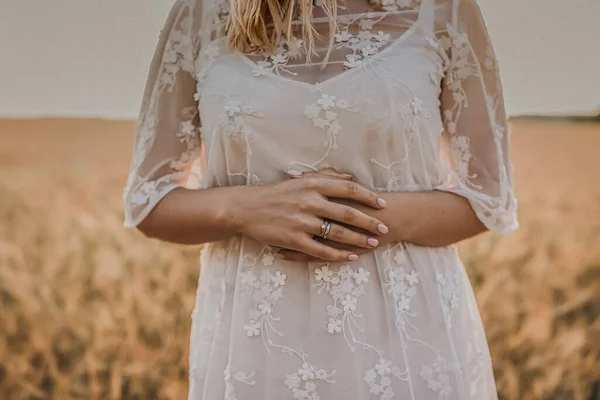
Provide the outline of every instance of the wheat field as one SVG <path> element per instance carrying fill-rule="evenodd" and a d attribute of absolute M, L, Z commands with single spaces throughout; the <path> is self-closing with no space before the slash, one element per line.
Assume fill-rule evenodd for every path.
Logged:
<path fill-rule="evenodd" d="M 0 120 L 0 399 L 185 399 L 187 392 L 188 335 L 198 273 L 198 247 L 186 247 L 150 241 L 135 231 L 122 228 L 121 192 L 127 176 L 134 123 L 96 120 Z M 513 148 L 521 230 L 503 237 L 487 233 L 459 245 L 474 286 L 491 348 L 500 399 L 518 400 L 600 400 L 600 125 L 514 121 Z"/>

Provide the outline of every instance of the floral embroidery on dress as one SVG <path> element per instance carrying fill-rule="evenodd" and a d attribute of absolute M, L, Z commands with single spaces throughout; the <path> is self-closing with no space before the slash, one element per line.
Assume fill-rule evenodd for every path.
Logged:
<path fill-rule="evenodd" d="M 270 246 L 265 246 L 262 250 L 260 254 L 252 253 L 248 253 L 244 255 L 244 271 L 239 274 L 240 278 L 240 283 L 244 294 L 250 295 L 254 301 L 254 307 L 249 312 L 249 319 L 247 323 L 244 327 L 245 334 L 249 337 L 262 336 L 264 345 L 267 349 L 271 341 L 270 335 L 271 331 L 280 336 L 283 335 L 277 331 L 273 325 L 274 322 L 278 322 L 281 318 L 274 316 L 274 309 L 276 304 L 283 296 L 283 289 L 286 283 L 287 276 L 280 271 L 274 271 L 268 268 L 274 264 L 275 258 L 275 254 Z M 262 267 L 259 274 L 254 267 L 258 265 Z"/>
<path fill-rule="evenodd" d="M 289 71 L 286 67 L 290 59 L 294 59 L 300 56 L 303 50 L 304 44 L 302 40 L 294 38 L 293 40 L 289 40 L 283 39 L 273 52 L 265 53 L 263 55 L 265 59 L 256 63 L 252 71 L 255 77 L 265 76 L 270 73 L 275 73 L 279 75 L 283 71 L 291 75 L 296 75 L 296 73 Z"/>
<path fill-rule="evenodd" d="M 470 151 L 470 141 L 468 137 L 464 136 L 452 136 L 450 140 L 450 148 L 452 160 L 459 178 L 464 183 L 470 183 L 469 180 L 477 177 L 476 173 L 469 175 L 469 165 L 472 158 L 472 155 Z"/>
<path fill-rule="evenodd" d="M 397 112 L 402 120 L 407 142 L 407 147 L 409 150 L 420 129 L 420 125 L 423 121 L 423 120 L 431 118 L 431 115 L 421 100 L 415 97 L 410 103 L 401 103 L 397 105 Z"/>
<path fill-rule="evenodd" d="M 388 249 L 383 253 L 382 257 L 386 266 L 385 284 L 395 303 L 396 317 L 396 325 L 403 330 L 407 325 L 415 329 L 410 323 L 408 317 L 414 317 L 417 315 L 411 312 L 411 304 L 413 299 L 417 293 L 417 286 L 420 278 L 418 272 L 413 268 L 411 268 L 406 254 L 406 250 L 402 248 L 402 245 L 397 245 Z"/>
<path fill-rule="evenodd" d="M 337 149 L 337 135 L 342 128 L 338 120 L 338 114 L 336 110 L 356 112 L 349 102 L 334 96 L 322 93 L 320 98 L 315 102 L 304 107 L 304 115 L 308 118 L 313 121 L 313 126 L 325 130 L 327 134 L 326 139 L 323 145 L 326 149 L 324 155 L 315 164 L 308 166 L 292 160 L 289 164 L 296 164 L 305 166 L 314 169 L 327 159 L 333 149 Z"/>
<path fill-rule="evenodd" d="M 252 152 L 250 143 L 254 132 L 248 124 L 245 118 L 250 117 L 261 118 L 265 116 L 262 112 L 262 105 L 255 103 L 251 103 L 245 104 L 238 100 L 230 100 L 229 98 L 223 108 L 223 111 L 221 124 L 223 129 L 222 133 L 241 143 L 243 152 L 250 156 Z M 262 181 L 259 176 L 252 171 L 249 159 L 246 159 L 243 171 L 239 172 L 234 172 L 226 171 L 229 176 L 245 177 L 245 185 L 258 186 L 262 185 Z"/>
<path fill-rule="evenodd" d="M 462 83 L 468 78 L 474 76 L 480 76 L 477 66 L 472 60 L 472 48 L 467 34 L 458 32 L 454 26 L 447 25 L 446 34 L 437 41 L 438 53 L 443 61 L 443 68 L 444 84 L 452 94 L 452 106 L 443 111 L 443 120 L 446 130 L 450 135 L 450 152 L 458 177 L 462 184 L 469 185 L 476 189 L 482 188 L 471 181 L 479 176 L 475 173 L 470 173 L 469 168 L 472 157 L 470 146 L 470 139 L 466 136 L 457 134 L 457 123 L 463 108 L 468 107 L 468 98 Z M 488 48 L 486 59 L 482 68 L 496 68 L 492 49 Z M 491 115 L 495 115 L 495 108 L 494 99 L 485 93 L 487 110 Z M 502 128 L 493 130 L 495 132 L 503 132 Z"/>
<path fill-rule="evenodd" d="M 195 123 L 198 112 L 197 107 L 193 106 L 184 108 L 181 112 L 181 117 L 179 131 L 174 134 L 184 146 L 184 148 L 177 158 L 170 161 L 168 165 L 172 173 L 178 173 L 178 181 L 182 181 L 189 177 L 200 178 L 193 164 L 199 160 L 200 150 L 199 130 Z M 140 205 L 150 204 L 161 198 L 161 192 L 163 188 L 173 183 L 173 175 L 167 175 L 166 177 L 144 181 L 136 191 L 131 200 L 133 204 Z"/>
<path fill-rule="evenodd" d="M 323 93 L 320 98 L 315 102 L 305 107 L 304 111 L 304 115 L 313 121 L 313 125 L 320 129 L 326 129 L 327 133 L 327 138 L 323 145 L 325 147 L 329 149 L 333 149 L 337 148 L 337 135 L 342 128 L 337 119 L 338 115 L 334 110 L 349 110 L 350 106 L 348 102 L 342 99 L 332 96 Z"/>
<path fill-rule="evenodd" d="M 380 49 L 389 44 L 391 40 L 391 35 L 380 30 L 376 34 L 370 31 L 376 23 L 380 22 L 383 17 L 378 20 L 367 18 L 353 19 L 341 18 L 339 25 L 340 32 L 335 35 L 336 49 L 346 48 L 353 51 L 351 54 L 346 55 L 346 61 L 342 64 L 348 69 L 360 67 L 374 55 L 379 53 Z M 350 32 L 350 27 L 358 22 L 359 32 L 355 34 Z"/>
<path fill-rule="evenodd" d="M 333 300 L 333 304 L 327 307 L 328 322 L 326 324 L 326 329 L 330 334 L 334 334 L 343 332 L 346 340 L 350 348 L 353 349 L 350 337 L 353 337 L 352 328 L 358 327 L 356 319 L 363 317 L 356 312 L 358 300 L 365 292 L 365 283 L 367 283 L 370 273 L 362 267 L 355 269 L 351 268 L 350 265 L 341 265 L 337 271 L 330 269 L 329 265 L 325 264 L 319 268 L 315 269 L 315 278 L 318 295 L 324 291 L 329 293 Z M 350 338 L 346 333 L 345 329 L 349 329 Z"/>
<path fill-rule="evenodd" d="M 402 175 L 399 175 L 394 172 L 394 168 L 404 163 L 405 159 L 398 161 L 393 162 L 386 166 L 375 159 L 371 157 L 370 162 L 376 165 L 385 170 L 387 174 L 387 178 L 386 185 L 384 189 L 388 192 L 395 192 L 400 190 L 404 185 L 404 179 Z"/>
<path fill-rule="evenodd" d="M 181 155 L 178 160 L 173 161 L 169 164 L 172 169 L 176 171 L 184 171 L 191 163 L 199 158 L 200 154 L 200 149 L 199 130 L 194 121 L 198 114 L 198 110 L 195 106 L 182 109 L 182 116 L 180 124 L 180 132 L 176 133 L 176 135 L 185 146 L 185 150 Z"/>
<path fill-rule="evenodd" d="M 308 362 L 308 355 L 299 350 L 274 342 L 271 337 L 272 332 L 280 337 L 284 336 L 274 328 L 273 323 L 281 320 L 273 314 L 275 305 L 283 296 L 283 288 L 286 284 L 287 276 L 281 271 L 274 271 L 269 268 L 275 264 L 275 253 L 270 246 L 265 246 L 260 253 L 246 253 L 243 257 L 245 270 L 239 274 L 244 295 L 251 295 L 255 302 L 255 307 L 249 310 L 249 321 L 244 327 L 245 335 L 250 338 L 258 336 L 262 337 L 264 346 L 269 353 L 274 349 L 279 349 L 281 353 L 297 357 L 302 361 L 300 368 L 295 372 L 286 376 L 285 385 L 292 391 L 294 399 L 309 399 L 313 400 L 320 399 L 317 393 L 317 381 L 324 381 L 330 383 L 336 382 L 332 378 L 335 372 L 317 368 Z M 260 275 L 254 269 L 258 266 L 260 270 Z"/>
<path fill-rule="evenodd" d="M 255 373 L 248 374 L 241 371 L 235 371 L 231 366 L 227 366 L 224 371 L 225 391 L 225 400 L 238 400 L 235 390 L 235 384 L 240 383 L 252 386 L 257 383 L 252 379 Z"/>
<path fill-rule="evenodd" d="M 456 124 L 463 108 L 468 106 L 468 97 L 463 87 L 463 83 L 468 77 L 480 75 L 478 71 L 477 66 L 472 60 L 472 48 L 468 37 L 466 33 L 458 32 L 456 28 L 451 25 L 447 25 L 446 34 L 440 37 L 436 42 L 430 41 L 433 46 L 435 46 L 443 62 L 443 70 L 441 74 L 444 78 L 444 84 L 450 91 L 452 95 L 453 103 L 452 107 L 445 110 L 443 116 L 445 125 L 448 132 L 452 135 L 457 134 Z M 488 58 L 485 63 L 490 67 L 495 67 L 492 58 Z"/>
<path fill-rule="evenodd" d="M 438 54 L 442 57 L 443 63 L 444 85 L 451 91 L 453 100 L 453 106 L 444 111 L 444 122 L 449 133 L 452 135 L 456 133 L 456 123 L 463 108 L 467 106 L 467 96 L 462 84 L 466 78 L 478 74 L 476 67 L 470 62 L 471 52 L 469 39 L 465 33 L 459 33 L 453 26 L 447 25 L 447 36 L 442 36 L 439 40 L 439 49 Z"/>
<path fill-rule="evenodd" d="M 392 361 L 380 359 L 372 369 L 368 370 L 365 374 L 364 379 L 367 383 L 369 385 L 370 393 L 376 396 L 380 396 L 380 400 L 392 400 L 395 394 L 392 388 L 392 377 L 406 381 L 408 378 L 408 371 L 401 372 L 399 368 L 393 365 Z"/>
<path fill-rule="evenodd" d="M 194 77 L 195 69 L 192 50 L 192 37 L 191 33 L 192 19 L 187 8 L 187 15 L 179 22 L 179 26 L 175 26 L 169 31 L 165 30 L 161 31 L 161 35 L 169 35 L 166 42 L 159 72 L 152 93 L 172 92 L 183 71 Z M 142 102 L 136 128 L 138 135 L 136 139 L 134 155 L 131 168 L 137 170 L 144 160 L 136 155 L 147 153 L 158 124 L 158 117 L 157 112 L 158 104 L 156 95 L 144 97 Z M 131 182 L 127 182 L 129 188 Z"/>
<path fill-rule="evenodd" d="M 428 121 L 432 116 L 431 112 L 425 107 L 425 103 L 417 97 L 413 95 L 412 100 L 396 104 L 394 109 L 399 116 L 401 121 L 399 125 L 403 132 L 394 139 L 404 144 L 404 149 L 400 146 L 397 153 L 401 158 L 386 165 L 374 158 L 369 159 L 371 163 L 376 165 L 385 171 L 387 178 L 385 182 L 385 187 L 378 187 L 377 190 L 383 190 L 390 192 L 405 190 L 409 187 L 405 172 L 409 169 L 408 160 L 412 147 L 418 142 L 421 131 L 424 134 L 428 133 L 429 127 Z M 369 120 L 372 127 L 383 133 L 390 131 L 390 117 L 387 113 Z M 407 89 L 412 92 L 410 88 Z"/>
<path fill-rule="evenodd" d="M 165 88 L 171 92 L 177 81 L 177 76 L 182 70 L 194 76 L 195 72 L 195 67 L 193 57 L 191 50 L 193 48 L 191 32 L 192 26 L 192 20 L 191 15 L 188 15 L 180 21 L 180 29 L 175 29 L 170 32 L 166 32 L 163 34 L 169 34 L 169 38 L 164 51 L 163 60 L 164 66 L 159 80 L 160 86 Z"/>
<path fill-rule="evenodd" d="M 452 326 L 452 318 L 453 310 L 458 309 L 459 305 L 461 289 L 462 289 L 462 276 L 459 269 L 454 270 L 447 270 L 444 272 L 436 272 L 436 278 L 441 294 L 443 301 L 443 309 L 446 322 L 450 329 Z"/>
<path fill-rule="evenodd" d="M 324 381 L 330 383 L 336 382 L 330 378 L 335 374 L 335 371 L 329 372 L 324 369 L 318 369 L 305 361 L 297 372 L 287 375 L 284 384 L 291 390 L 294 399 L 319 400 L 320 398 L 317 393 L 317 381 Z"/>
<path fill-rule="evenodd" d="M 253 132 L 251 128 L 245 122 L 244 116 L 262 117 L 265 115 L 261 112 L 262 106 L 258 104 L 241 105 L 243 104 L 239 101 L 230 99 L 224 107 L 225 119 L 223 123 L 224 133 L 229 135 L 242 142 L 244 152 L 251 154 L 250 140 Z"/>
<path fill-rule="evenodd" d="M 439 393 L 439 399 L 442 400 L 446 399 L 449 394 L 452 393 L 452 387 L 450 383 L 450 377 L 447 371 L 448 371 L 447 362 L 439 356 L 437 359 L 432 365 L 423 367 L 420 373 L 421 377 L 427 382 L 428 388 Z"/>
<path fill-rule="evenodd" d="M 357 318 L 363 317 L 356 312 L 359 298 L 366 293 L 365 284 L 369 282 L 370 273 L 363 267 L 353 268 L 349 265 L 342 265 L 336 270 L 331 269 L 328 263 L 314 270 L 315 285 L 318 289 L 317 293 L 321 294 L 324 290 L 333 298 L 333 304 L 327 306 L 327 315 L 329 319 L 325 327 L 330 334 L 342 334 L 352 352 L 356 350 L 355 345 L 360 345 L 360 349 L 376 353 L 379 359 L 373 368 L 365 372 L 364 379 L 369 386 L 371 394 L 378 396 L 383 400 L 391 400 L 394 395 L 391 378 L 395 377 L 401 380 L 407 380 L 408 371 L 403 372 L 390 361 L 383 358 L 384 352 L 372 345 L 361 341 L 356 338 L 354 329 L 364 332 L 357 322 Z"/>

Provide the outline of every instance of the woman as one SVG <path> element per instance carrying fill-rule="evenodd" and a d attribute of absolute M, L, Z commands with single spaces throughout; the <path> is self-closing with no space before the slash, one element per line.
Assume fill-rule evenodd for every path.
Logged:
<path fill-rule="evenodd" d="M 481 321 L 469 281 L 453 244 L 488 229 L 502 234 L 517 228 L 506 120 L 497 65 L 476 0 L 321 0 L 311 4 L 302 0 L 178 0 L 169 15 L 152 62 L 140 115 L 130 177 L 124 196 L 127 227 L 137 227 L 147 236 L 178 243 L 204 244 L 191 339 L 189 400 L 243 399 L 497 399 L 492 369 Z"/>

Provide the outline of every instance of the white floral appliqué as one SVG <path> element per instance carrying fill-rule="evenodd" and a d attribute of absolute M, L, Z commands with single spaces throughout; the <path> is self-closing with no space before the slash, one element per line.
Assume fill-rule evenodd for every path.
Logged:
<path fill-rule="evenodd" d="M 406 102 L 398 104 L 397 108 L 397 112 L 402 120 L 405 133 L 408 138 L 408 148 L 417 133 L 418 135 L 420 125 L 424 119 L 428 119 L 432 116 L 424 106 L 424 102 L 415 97 L 410 103 L 406 103 Z"/>
<path fill-rule="evenodd" d="M 448 371 L 447 362 L 440 357 L 430 366 L 423 367 L 420 373 L 421 377 L 427 382 L 428 388 L 439 393 L 439 399 L 442 400 L 446 399 L 448 395 L 453 391 L 450 382 L 450 377 L 447 371 Z"/>
<path fill-rule="evenodd" d="M 363 317 L 356 312 L 357 308 L 358 300 L 365 292 L 365 283 L 367 283 L 370 273 L 362 267 L 355 269 L 351 268 L 350 265 L 341 265 L 337 271 L 330 269 L 329 265 L 325 264 L 319 268 L 315 269 L 315 279 L 319 294 L 325 291 L 329 293 L 333 300 L 333 304 L 327 307 L 328 322 L 326 324 L 326 330 L 331 334 L 341 333 L 346 329 L 352 330 L 356 326 L 356 319 Z M 348 345 L 353 348 L 350 338 L 345 334 Z"/>
<path fill-rule="evenodd" d="M 244 105 L 239 101 L 235 100 L 229 100 L 225 105 L 223 110 L 225 118 L 223 124 L 223 129 L 224 133 L 241 141 L 243 145 L 243 150 L 249 154 L 252 154 L 250 143 L 253 131 L 247 123 L 244 118 L 249 116 L 256 117 L 263 117 L 264 115 L 261 111 L 263 107 L 259 104 L 255 104 L 255 103 Z"/>
<path fill-rule="evenodd" d="M 473 179 L 477 177 L 477 173 L 469 174 L 469 166 L 472 156 L 470 149 L 470 139 L 465 136 L 452 136 L 450 140 L 450 148 L 452 160 L 455 166 L 459 179 L 464 183 L 468 183 L 468 179 Z"/>
<path fill-rule="evenodd" d="M 392 400 L 395 394 L 392 388 L 392 378 L 394 377 L 401 380 L 408 380 L 408 371 L 401 372 L 399 368 L 393 365 L 392 361 L 386 360 L 382 358 L 376 363 L 374 367 L 366 372 L 364 378 L 365 382 L 369 385 L 370 393 L 376 396 L 379 396 L 380 400 Z"/>
<path fill-rule="evenodd" d="M 182 110 L 182 116 L 180 124 L 180 132 L 176 133 L 176 135 L 184 146 L 185 149 L 177 160 L 171 162 L 170 167 L 176 171 L 184 171 L 193 162 L 199 158 L 200 154 L 200 147 L 199 130 L 194 120 L 198 114 L 198 109 L 194 106 L 192 107 L 188 107 Z"/>
<path fill-rule="evenodd" d="M 367 18 L 353 19 L 342 18 L 340 21 L 340 32 L 335 35 L 335 45 L 338 49 L 343 48 L 350 49 L 352 53 L 346 55 L 346 61 L 343 63 L 345 67 L 350 69 L 362 66 L 366 62 L 373 56 L 379 53 L 380 49 L 387 45 L 391 42 L 391 35 L 382 31 L 375 33 L 371 32 L 373 25 L 380 21 Z M 350 28 L 357 23 L 359 30 L 356 34 L 350 32 Z"/>
<path fill-rule="evenodd" d="M 317 395 L 317 381 L 324 381 L 330 383 L 336 382 L 330 378 L 335 374 L 335 371 L 331 372 L 322 369 L 318 369 L 314 366 L 304 361 L 302 365 L 297 372 L 287 375 L 284 383 L 291 391 L 293 395 L 293 399 L 317 400 L 321 398 Z"/>
<path fill-rule="evenodd" d="M 280 271 L 274 271 L 268 267 L 273 266 L 275 258 L 274 253 L 271 247 L 265 245 L 260 254 L 250 253 L 245 254 L 244 259 L 244 271 L 240 273 L 240 283 L 244 294 L 249 295 L 254 299 L 254 307 L 249 310 L 249 319 L 244 328 L 245 334 L 249 337 L 262 336 L 266 348 L 270 339 L 270 333 L 273 332 L 278 335 L 282 335 L 275 328 L 273 324 L 281 319 L 273 314 L 276 303 L 283 297 L 283 289 L 286 283 L 287 276 Z M 260 267 L 260 272 L 254 269 L 258 266 Z"/>
<path fill-rule="evenodd" d="M 448 328 L 452 328 L 452 317 L 453 311 L 459 307 L 461 288 L 462 290 L 462 275 L 460 270 L 456 269 L 457 270 L 449 270 L 442 272 L 436 272 L 436 278 L 441 295 L 444 303 L 442 304 L 445 317 Z"/>
<path fill-rule="evenodd" d="M 199 161 L 200 157 L 200 146 L 199 131 L 195 119 L 198 113 L 197 107 L 185 107 L 181 113 L 179 132 L 173 134 L 178 138 L 183 148 L 177 158 L 174 157 L 169 163 L 170 173 L 157 179 L 144 181 L 137 189 L 131 199 L 132 203 L 138 205 L 144 205 L 152 203 L 161 198 L 163 192 L 174 185 L 187 179 L 195 178 L 199 182 L 199 177 L 195 163 Z"/>
<path fill-rule="evenodd" d="M 409 321 L 409 317 L 414 317 L 417 315 L 411 312 L 411 306 L 413 299 L 417 293 L 417 285 L 420 279 L 417 271 L 409 266 L 405 248 L 404 250 L 399 244 L 397 247 L 386 250 L 383 255 L 383 259 L 386 266 L 386 278 L 385 285 L 392 296 L 394 300 L 396 313 L 396 325 L 403 330 L 407 325 L 412 326 Z"/>
<path fill-rule="evenodd" d="M 372 369 L 366 371 L 364 379 L 369 386 L 371 394 L 378 396 L 382 400 L 390 400 L 395 396 L 392 387 L 392 378 L 407 380 L 408 371 L 403 372 L 390 361 L 383 358 L 384 352 L 372 345 L 358 340 L 355 333 L 355 329 L 363 331 L 356 321 L 363 316 L 356 312 L 359 298 L 366 293 L 365 284 L 369 282 L 370 273 L 363 267 L 353 268 L 349 265 L 342 265 L 336 271 L 326 264 L 314 270 L 316 285 L 319 294 L 325 291 L 333 298 L 333 304 L 327 306 L 327 315 L 329 319 L 326 325 L 326 330 L 331 334 L 342 334 L 352 352 L 357 350 L 357 344 L 363 350 L 377 354 L 379 360 Z"/>
<path fill-rule="evenodd" d="M 263 55 L 265 60 L 257 61 L 252 71 L 255 77 L 265 76 L 272 72 L 280 75 L 282 71 L 292 75 L 296 75 L 296 73 L 289 71 L 286 67 L 290 59 L 294 59 L 301 55 L 304 47 L 304 42 L 300 39 L 289 40 L 283 39 L 273 52 L 265 53 Z"/>
<path fill-rule="evenodd" d="M 320 129 L 326 130 L 327 136 L 323 145 L 326 149 L 325 153 L 320 160 L 310 167 L 313 168 L 320 164 L 328 158 L 332 150 L 337 148 L 337 135 L 342 128 L 338 120 L 338 111 L 349 111 L 353 112 L 357 111 L 347 101 L 328 94 L 322 93 L 320 98 L 314 103 L 307 105 L 304 109 L 304 115 L 312 121 L 314 126 Z M 290 164 L 301 164 L 293 161 Z"/>

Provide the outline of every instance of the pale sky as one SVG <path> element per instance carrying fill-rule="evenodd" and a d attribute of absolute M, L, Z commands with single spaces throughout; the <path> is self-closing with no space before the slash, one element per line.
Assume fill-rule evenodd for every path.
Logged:
<path fill-rule="evenodd" d="M 159 31 L 174 0 L 0 0 L 0 117 L 72 116 L 129 119 L 136 117 L 148 67 Z M 499 59 L 508 110 L 513 115 L 529 113 L 542 114 L 587 114 L 600 111 L 600 0 L 479 0 Z"/>

